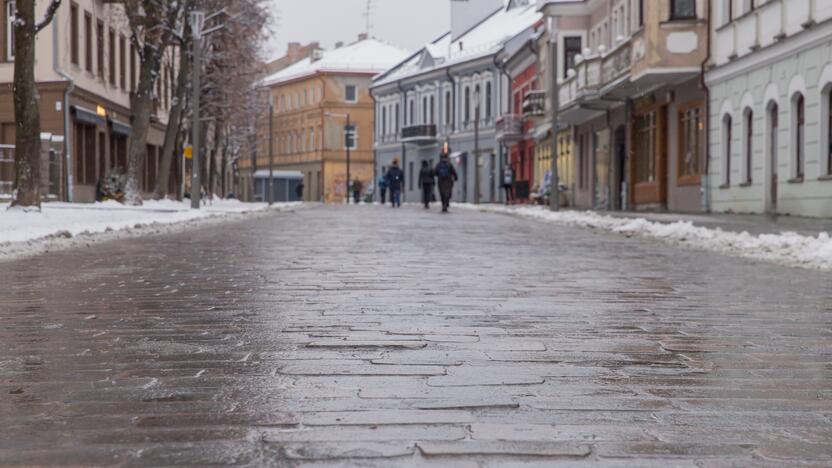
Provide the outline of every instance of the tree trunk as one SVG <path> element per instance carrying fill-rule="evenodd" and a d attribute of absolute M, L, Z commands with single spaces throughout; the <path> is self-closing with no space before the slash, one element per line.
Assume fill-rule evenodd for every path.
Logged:
<path fill-rule="evenodd" d="M 190 74 L 190 62 L 187 55 L 185 46 L 180 49 L 180 68 L 177 80 L 177 88 L 175 96 L 175 100 L 170 112 L 162 153 L 162 157 L 158 181 L 154 191 L 154 199 L 158 200 L 165 197 L 169 183 L 170 175 L 170 170 L 176 146 L 176 142 L 181 128 L 181 117 L 186 97 L 188 81 Z"/>
<path fill-rule="evenodd" d="M 41 129 L 40 125 L 39 98 L 34 75 L 36 26 L 34 0 L 19 0 L 16 5 L 20 22 L 14 29 L 15 47 L 13 97 L 16 127 L 14 195 L 11 206 L 32 207 L 40 207 L 41 198 L 40 189 Z"/>
<path fill-rule="evenodd" d="M 146 160 L 147 152 L 146 143 L 151 124 L 150 119 L 154 109 L 154 86 L 158 74 L 160 59 L 160 54 L 154 45 L 146 44 L 141 62 L 139 80 L 133 106 L 134 115 L 133 120 L 133 127 L 129 146 L 127 176 L 125 191 L 125 199 L 128 204 L 139 205 L 141 201 L 140 174 Z"/>

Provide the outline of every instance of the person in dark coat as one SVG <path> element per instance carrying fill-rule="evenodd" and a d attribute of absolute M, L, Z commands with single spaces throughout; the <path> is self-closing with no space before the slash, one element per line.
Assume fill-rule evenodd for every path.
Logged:
<path fill-rule="evenodd" d="M 353 182 L 352 187 L 354 200 L 354 204 L 360 204 L 360 199 L 361 193 L 363 189 L 363 184 L 357 177 Z"/>
<path fill-rule="evenodd" d="M 428 161 L 422 161 L 422 165 L 418 181 L 419 188 L 422 190 L 422 200 L 425 209 L 430 209 L 430 203 L 433 199 L 435 180 L 435 173 Z"/>
<path fill-rule="evenodd" d="M 396 208 L 401 206 L 401 192 L 404 181 L 404 172 L 399 166 L 398 159 L 394 159 L 392 165 L 388 170 L 386 175 L 388 188 L 390 192 L 391 205 Z"/>
<path fill-rule="evenodd" d="M 447 153 L 443 153 L 440 157 L 440 161 L 435 167 L 434 172 L 438 181 L 438 186 L 442 204 L 442 212 L 448 212 L 454 184 L 458 179 L 457 173 L 453 165 L 451 164 L 450 159 Z"/>
<path fill-rule="evenodd" d="M 299 201 L 303 201 L 304 185 L 305 184 L 301 181 L 296 187 L 295 191 L 296 193 L 297 198 Z"/>

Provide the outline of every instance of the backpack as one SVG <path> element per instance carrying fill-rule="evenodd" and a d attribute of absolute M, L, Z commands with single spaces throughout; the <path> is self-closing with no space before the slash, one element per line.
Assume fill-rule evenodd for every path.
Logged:
<path fill-rule="evenodd" d="M 436 169 L 436 173 L 438 178 L 443 179 L 447 179 L 451 177 L 451 167 L 449 163 L 445 162 L 440 162 Z"/>

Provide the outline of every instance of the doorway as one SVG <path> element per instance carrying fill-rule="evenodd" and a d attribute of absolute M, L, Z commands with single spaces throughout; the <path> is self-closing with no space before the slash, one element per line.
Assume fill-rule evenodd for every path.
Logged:
<path fill-rule="evenodd" d="M 626 130 L 624 126 L 621 126 L 616 129 L 614 137 L 615 141 L 614 145 L 615 177 L 615 191 L 614 210 L 625 210 L 627 197 L 626 182 Z"/>

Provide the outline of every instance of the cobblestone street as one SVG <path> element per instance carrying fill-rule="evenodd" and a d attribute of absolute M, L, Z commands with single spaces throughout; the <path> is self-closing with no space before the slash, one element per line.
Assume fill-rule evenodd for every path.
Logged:
<path fill-rule="evenodd" d="M 124 466 L 217 465 L 272 466 L 462 467 L 590 465 L 613 466 L 831 466 L 832 456 L 832 275 L 676 248 L 653 241 L 466 210 L 446 216 L 416 208 L 313 206 L 177 234 L 98 244 L 1 265 L 0 278 L 0 465 Z"/>

